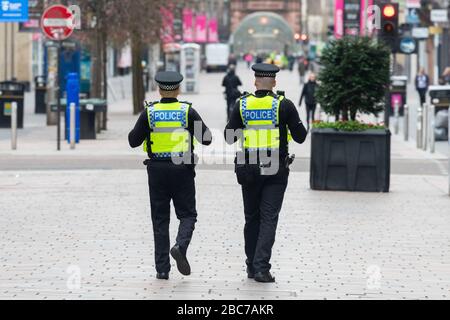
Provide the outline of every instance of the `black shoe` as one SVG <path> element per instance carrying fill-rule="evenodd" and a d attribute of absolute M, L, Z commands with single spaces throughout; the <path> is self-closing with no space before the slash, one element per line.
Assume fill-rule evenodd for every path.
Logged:
<path fill-rule="evenodd" d="M 275 282 L 275 278 L 272 276 L 270 272 L 259 272 L 255 274 L 255 278 L 254 276 L 255 281 L 262 283 L 273 283 Z"/>
<path fill-rule="evenodd" d="M 163 273 L 157 273 L 156 278 L 160 280 L 169 280 L 169 273 L 165 273 L 165 272 Z"/>
<path fill-rule="evenodd" d="M 174 258 L 177 264 L 177 267 L 179 271 L 182 275 L 189 276 L 191 273 L 191 269 L 188 261 L 185 255 L 181 252 L 180 247 L 177 245 L 172 248 L 170 252 L 172 257 Z"/>
<path fill-rule="evenodd" d="M 250 269 L 252 268 L 247 267 L 247 273 L 248 279 L 253 279 L 255 278 L 255 274 L 253 270 Z"/>
<path fill-rule="evenodd" d="M 255 274 L 254 270 L 252 266 L 249 262 L 249 259 L 247 259 L 246 262 L 247 267 L 247 271 L 248 279 L 254 279 L 255 275 Z"/>

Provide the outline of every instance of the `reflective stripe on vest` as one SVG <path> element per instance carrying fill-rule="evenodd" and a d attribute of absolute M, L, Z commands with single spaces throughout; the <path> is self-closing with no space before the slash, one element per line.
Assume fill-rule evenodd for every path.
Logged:
<path fill-rule="evenodd" d="M 183 156 L 185 153 L 190 151 L 190 147 L 191 141 L 188 129 L 188 116 L 190 105 L 179 102 L 165 104 L 157 103 L 147 107 L 147 112 L 150 130 L 151 130 L 150 136 L 151 150 L 152 156 L 160 158 L 169 158 L 173 156 Z M 147 140 L 144 144 L 144 151 L 148 152 Z"/>
<path fill-rule="evenodd" d="M 280 145 L 279 114 L 280 104 L 284 97 L 278 97 L 268 96 L 260 98 L 251 95 L 240 99 L 240 111 L 244 126 L 245 126 L 244 133 L 243 149 L 251 151 L 256 150 L 262 150 L 279 149 Z"/>

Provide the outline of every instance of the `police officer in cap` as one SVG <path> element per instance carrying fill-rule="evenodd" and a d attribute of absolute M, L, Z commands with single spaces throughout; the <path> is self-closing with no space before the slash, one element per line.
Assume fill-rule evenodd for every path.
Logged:
<path fill-rule="evenodd" d="M 129 134 L 129 145 L 134 148 L 144 145 L 144 150 L 148 155 L 149 159 L 145 161 L 147 168 L 155 246 L 155 260 L 158 279 L 168 280 L 171 267 L 169 253 L 176 261 L 178 270 L 184 275 L 190 275 L 191 269 L 186 255 L 197 221 L 195 179 L 195 160 L 193 138 L 205 145 L 211 144 L 211 132 L 189 102 L 177 101 L 180 93 L 180 84 L 183 80 L 183 76 L 176 72 L 161 72 L 156 75 L 155 80 L 159 86 L 159 92 L 162 99 L 158 102 L 148 103 L 145 109 L 140 116 L 134 128 Z M 177 217 L 180 222 L 176 244 L 170 249 L 169 227 L 170 217 L 170 202 L 173 201 Z M 195 125 L 202 130 L 194 130 Z"/>
<path fill-rule="evenodd" d="M 242 186 L 246 226 L 244 230 L 246 261 L 248 278 L 265 283 L 275 282 L 275 278 L 270 273 L 271 267 L 270 263 L 279 216 L 288 182 L 289 166 L 293 161 L 294 157 L 289 155 L 289 141 L 292 139 L 301 145 L 307 137 L 307 131 L 301 120 L 294 104 L 281 93 L 272 92 L 276 85 L 276 75 L 280 70 L 277 66 L 268 64 L 256 64 L 252 68 L 255 72 L 255 86 L 257 90 L 254 94 L 246 94 L 238 100 L 225 131 L 225 140 L 230 144 L 240 141 L 242 148 L 236 158 L 236 172 L 238 181 Z"/>

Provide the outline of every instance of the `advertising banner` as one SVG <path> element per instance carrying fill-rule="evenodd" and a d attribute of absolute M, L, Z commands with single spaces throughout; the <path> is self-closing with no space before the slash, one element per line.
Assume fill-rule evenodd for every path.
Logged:
<path fill-rule="evenodd" d="M 0 0 L 0 22 L 24 22 L 28 21 L 28 0 Z"/>
<path fill-rule="evenodd" d="M 192 9 L 183 9 L 183 38 L 184 42 L 188 43 L 194 41 L 194 26 L 193 21 L 194 23 L 194 17 Z"/>
<path fill-rule="evenodd" d="M 218 31 L 218 23 L 217 18 L 211 18 L 208 23 L 208 42 L 211 43 L 215 43 L 219 42 Z"/>
<path fill-rule="evenodd" d="M 335 0 L 335 15 L 334 19 L 335 25 L 334 31 L 335 30 L 334 35 L 336 39 L 341 39 L 344 35 L 344 0 Z"/>
<path fill-rule="evenodd" d="M 374 30 L 369 30 L 369 26 L 368 24 L 370 19 L 369 14 L 371 14 L 371 12 L 365 12 L 366 8 L 369 11 L 368 9 L 375 4 L 373 0 L 361 0 L 361 10 L 360 17 L 361 15 L 360 24 L 360 32 L 361 36 L 365 36 L 367 30 L 368 35 L 373 35 Z M 373 15 L 373 10 L 372 13 Z"/>
<path fill-rule="evenodd" d="M 195 25 L 195 42 L 202 43 L 206 43 L 207 41 L 207 19 L 206 15 L 200 14 L 202 15 L 197 15 Z"/>
<path fill-rule="evenodd" d="M 170 7 L 163 7 L 160 9 L 162 20 L 161 41 L 164 44 L 170 43 L 174 42 L 174 16 L 173 12 Z"/>

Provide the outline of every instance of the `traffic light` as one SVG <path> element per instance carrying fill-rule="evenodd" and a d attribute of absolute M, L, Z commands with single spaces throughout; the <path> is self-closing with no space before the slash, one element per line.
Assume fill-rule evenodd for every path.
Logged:
<path fill-rule="evenodd" d="M 399 34 L 399 3 L 385 3 L 381 5 L 381 29 L 379 33 L 379 39 L 383 41 L 391 48 L 392 52 L 397 52 L 397 46 Z"/>

